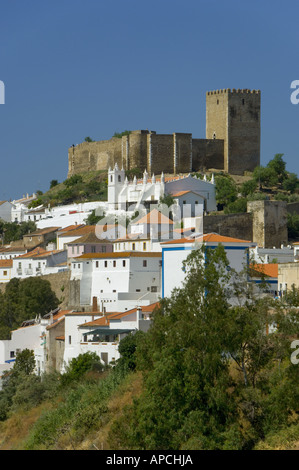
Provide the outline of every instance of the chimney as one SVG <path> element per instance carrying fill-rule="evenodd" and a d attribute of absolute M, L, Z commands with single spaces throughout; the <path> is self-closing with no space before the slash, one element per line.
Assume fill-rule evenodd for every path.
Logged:
<path fill-rule="evenodd" d="M 92 312 L 98 312 L 97 298 L 95 295 L 93 298 L 92 308 Z"/>

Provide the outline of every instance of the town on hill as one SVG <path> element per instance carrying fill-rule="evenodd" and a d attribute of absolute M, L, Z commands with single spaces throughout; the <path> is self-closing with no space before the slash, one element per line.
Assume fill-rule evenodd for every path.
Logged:
<path fill-rule="evenodd" d="M 42 378 L 57 374 L 66 388 L 74 379 L 78 370 L 98 372 L 117 387 L 129 372 L 133 382 L 141 388 L 137 374 L 144 373 L 144 387 L 136 403 L 121 413 L 120 419 L 109 423 L 110 435 L 101 441 L 117 448 L 151 449 L 155 448 L 210 449 L 262 447 L 271 430 L 271 419 L 277 432 L 290 426 L 298 426 L 297 392 L 298 374 L 286 355 L 296 337 L 299 278 L 299 178 L 288 171 L 284 154 L 275 154 L 265 167 L 260 164 L 261 91 L 245 89 L 224 89 L 206 92 L 206 138 L 195 138 L 187 133 L 160 134 L 148 130 L 126 131 L 105 141 L 93 141 L 89 136 L 82 144 L 68 148 L 68 175 L 64 181 L 52 180 L 48 191 L 24 196 L 20 199 L 0 202 L 0 409 L 0 419 L 4 422 L 25 398 L 40 403 L 42 394 L 53 397 Z M 38 400 L 25 391 L 25 379 L 20 370 L 42 388 Z M 95 406 L 90 413 L 84 422 L 103 423 L 95 411 L 100 405 L 94 397 Z M 166 419 L 154 429 L 151 424 L 160 412 Z M 50 447 L 57 441 L 46 438 Z M 284 386 L 280 373 L 285 368 Z M 31 365 L 26 374 L 24 363 Z"/>

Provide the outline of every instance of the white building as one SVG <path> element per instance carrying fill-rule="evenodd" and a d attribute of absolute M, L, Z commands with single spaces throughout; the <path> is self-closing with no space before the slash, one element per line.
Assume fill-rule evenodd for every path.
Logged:
<path fill-rule="evenodd" d="M 148 305 L 157 301 L 161 291 L 161 252 L 134 252 L 100 253 L 91 253 L 80 256 L 71 260 L 71 281 L 76 280 L 80 280 L 80 306 L 91 306 L 93 297 L 96 297 L 101 310 L 108 312 L 123 311 L 128 310 L 138 305 Z"/>
<path fill-rule="evenodd" d="M 174 222 L 168 217 L 156 209 L 154 209 L 142 217 L 138 218 L 135 222 L 130 223 L 130 230 L 132 235 L 140 235 L 157 239 L 161 238 L 166 239 L 173 239 L 173 230 Z"/>
<path fill-rule="evenodd" d="M 27 249 L 24 247 L 11 246 L 8 246 L 0 248 L 0 260 L 7 260 L 12 259 L 19 256 L 23 255 L 27 253 Z"/>
<path fill-rule="evenodd" d="M 12 260 L 8 259 L 0 259 L 0 283 L 2 283 L 9 282 L 12 277 L 12 264 L 13 264 Z"/>
<path fill-rule="evenodd" d="M 28 207 L 30 203 L 34 201 L 37 197 L 35 193 L 33 193 L 31 197 L 27 193 L 27 196 L 24 195 L 23 198 L 16 200 L 12 201 L 13 207 L 11 213 L 11 222 L 15 222 L 19 223 L 24 222 L 25 218 L 25 215 L 28 210 Z"/>
<path fill-rule="evenodd" d="M 151 204 L 158 203 L 160 199 L 167 195 L 171 195 L 182 207 L 187 198 L 191 207 L 191 214 L 195 213 L 197 204 L 203 204 L 205 212 L 217 211 L 215 192 L 214 176 L 209 182 L 205 176 L 204 179 L 185 175 L 168 177 L 162 173 L 160 178 L 156 178 L 154 175 L 150 178 L 145 170 L 142 180 L 137 180 L 135 176 L 132 182 L 129 182 L 125 175 L 125 171 L 122 167 L 120 171 L 116 163 L 114 169 L 109 168 L 108 173 L 108 202 L 109 210 L 128 210 L 129 206 L 133 211 L 133 207 L 137 208 L 142 205 L 147 207 Z"/>
<path fill-rule="evenodd" d="M 193 250 L 204 245 L 209 248 L 216 248 L 219 244 L 223 245 L 231 268 L 239 272 L 243 270 L 245 265 L 248 266 L 248 249 L 257 245 L 249 241 L 231 238 L 212 233 L 195 238 L 191 237 L 161 243 L 162 251 L 162 263 L 163 267 L 162 274 L 162 298 L 170 296 L 174 288 L 181 288 L 186 275 L 183 269 L 183 262 L 191 252 Z"/>
<path fill-rule="evenodd" d="M 283 246 L 283 245 L 279 248 L 274 247 L 272 248 L 262 248 L 257 246 L 252 248 L 250 248 L 249 252 L 251 261 L 255 263 L 261 264 L 276 263 L 283 263 L 294 262 L 297 254 L 294 243 L 294 249 L 291 245 L 287 246 Z M 299 249 L 297 247 L 298 251 L 299 253 Z"/>
<path fill-rule="evenodd" d="M 48 251 L 39 247 L 25 254 L 13 259 L 12 273 L 12 277 L 19 278 L 24 278 L 41 275 L 45 275 L 59 272 L 67 268 L 67 250 L 60 250 Z"/>
<path fill-rule="evenodd" d="M 150 325 L 150 315 L 158 305 L 158 302 L 147 306 L 137 307 L 125 312 L 117 312 L 105 315 L 94 312 L 71 312 L 65 315 L 65 341 L 64 366 L 68 364 L 72 359 L 80 354 L 91 352 L 95 353 L 106 364 L 116 361 L 120 356 L 118 349 L 119 343 L 128 333 L 140 330 L 147 331 Z"/>
<path fill-rule="evenodd" d="M 12 210 L 14 207 L 14 206 L 11 202 L 7 201 L 0 201 L 0 219 L 1 219 L 6 222 L 11 222 L 11 218 Z"/>
<path fill-rule="evenodd" d="M 17 353 L 21 352 L 25 349 L 34 350 L 35 348 L 40 346 L 41 341 L 41 337 L 44 327 L 40 322 L 40 318 L 36 318 L 35 320 L 30 320 L 27 324 L 24 322 L 25 326 L 23 326 L 11 332 L 11 340 L 0 340 L 0 370 L 3 372 L 12 368 L 16 359 Z"/>
<path fill-rule="evenodd" d="M 51 220 L 51 225 L 56 225 L 62 228 L 72 225 L 79 225 L 86 224 L 87 217 L 91 214 L 93 210 L 102 210 L 103 212 L 107 210 L 107 203 L 100 201 L 95 201 L 93 202 L 82 203 L 76 204 L 72 204 L 61 206 L 52 207 L 45 208 L 44 217 L 37 221 L 36 224 L 38 228 L 44 228 L 48 226 Z"/>

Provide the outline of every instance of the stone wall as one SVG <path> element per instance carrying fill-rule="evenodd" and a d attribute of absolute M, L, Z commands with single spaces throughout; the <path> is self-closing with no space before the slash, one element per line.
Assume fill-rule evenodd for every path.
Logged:
<path fill-rule="evenodd" d="M 116 163 L 127 170 L 135 168 L 155 174 L 168 173 L 172 174 L 211 169 L 223 170 L 231 174 L 242 174 L 246 171 L 251 171 L 260 164 L 260 118 L 261 96 L 259 90 L 244 90 L 226 89 L 207 92 L 206 97 L 206 139 L 193 139 L 191 133 L 158 134 L 154 131 L 144 130 L 136 130 L 121 138 L 112 137 L 111 139 L 97 142 L 84 142 L 69 149 L 69 167 L 68 176 L 93 170 L 106 170 L 110 167 L 114 167 Z"/>
<path fill-rule="evenodd" d="M 253 235 L 253 231 L 252 214 L 248 213 L 239 213 L 241 214 L 215 215 L 209 215 L 203 217 L 203 229 L 204 233 L 216 233 L 225 236 L 247 240 L 252 241 Z"/>
<path fill-rule="evenodd" d="M 287 204 L 283 201 L 253 201 L 248 203 L 247 213 L 231 214 L 224 215 L 220 214 L 204 216 L 203 221 L 203 227 L 204 233 L 209 233 L 213 232 L 225 236 L 247 240 L 257 243 L 258 247 L 269 248 L 280 248 L 282 244 L 285 245 L 288 243 L 287 220 Z"/>
<path fill-rule="evenodd" d="M 224 170 L 224 140 L 216 139 L 192 139 L 192 171 L 204 171 L 208 169 L 215 169 Z"/>
<path fill-rule="evenodd" d="M 70 277 L 70 271 L 63 271 L 59 273 L 42 276 L 42 279 L 48 280 L 50 283 L 52 291 L 53 290 L 57 297 L 61 302 L 59 306 L 63 309 L 68 308 L 69 298 L 70 293 L 69 289 Z M 7 283 L 0 283 L 0 291 L 4 293 Z"/>
<path fill-rule="evenodd" d="M 287 219 L 287 203 L 284 201 L 269 201 L 252 201 L 247 203 L 247 211 L 252 213 L 253 217 L 253 237 L 252 241 L 257 243 L 259 247 L 269 248 L 273 248 L 274 246 L 279 249 L 282 244 L 286 245 L 288 242 Z"/>
<path fill-rule="evenodd" d="M 242 174 L 246 171 L 251 171 L 260 164 L 260 121 L 261 99 L 260 90 L 245 90 L 225 89 L 207 92 L 206 97 L 206 139 L 219 139 L 224 140 L 224 170 L 231 174 Z"/>

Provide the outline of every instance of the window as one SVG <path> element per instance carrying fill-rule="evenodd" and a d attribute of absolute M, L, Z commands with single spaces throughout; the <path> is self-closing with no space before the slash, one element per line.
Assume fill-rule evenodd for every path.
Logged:
<path fill-rule="evenodd" d="M 113 263 L 113 267 L 116 267 L 116 261 L 114 259 Z"/>
<path fill-rule="evenodd" d="M 78 264 L 78 269 L 80 269 L 80 264 Z"/>
<path fill-rule="evenodd" d="M 10 351 L 10 358 L 14 358 L 15 356 L 15 352 L 14 351 Z"/>
<path fill-rule="evenodd" d="M 118 175 L 118 182 L 121 182 L 121 177 L 122 176 Z"/>
<path fill-rule="evenodd" d="M 151 286 L 151 292 L 156 293 L 157 291 L 157 286 Z"/>
<path fill-rule="evenodd" d="M 100 267 L 99 266 L 99 262 L 97 260 L 96 262 L 96 268 Z"/>
<path fill-rule="evenodd" d="M 126 260 L 123 260 L 123 267 L 127 266 L 126 265 Z"/>
<path fill-rule="evenodd" d="M 136 289 L 136 292 L 140 292 L 140 289 Z"/>
<path fill-rule="evenodd" d="M 113 182 L 113 176 L 111 174 L 110 178 L 110 182 Z"/>
<path fill-rule="evenodd" d="M 147 260 L 143 260 L 143 267 L 147 267 Z"/>
<path fill-rule="evenodd" d="M 107 268 L 108 262 L 106 260 L 104 263 L 104 267 Z"/>
<path fill-rule="evenodd" d="M 132 250 L 135 251 L 135 243 L 133 243 L 132 246 Z"/>
<path fill-rule="evenodd" d="M 7 276 L 7 271 L 3 271 L 3 275 L 6 276 Z"/>
<path fill-rule="evenodd" d="M 186 200 L 183 200 L 183 204 L 186 204 Z"/>
<path fill-rule="evenodd" d="M 71 344 L 71 336 L 69 334 L 69 344 Z"/>
<path fill-rule="evenodd" d="M 102 246 L 102 252 L 105 253 L 106 253 L 106 246 Z"/>
<path fill-rule="evenodd" d="M 91 253 L 96 253 L 96 247 L 95 246 L 91 246 Z"/>
<path fill-rule="evenodd" d="M 245 103 L 245 99 L 242 99 L 242 105 L 246 104 Z"/>
<path fill-rule="evenodd" d="M 143 242 L 143 251 L 146 251 L 146 242 Z"/>

